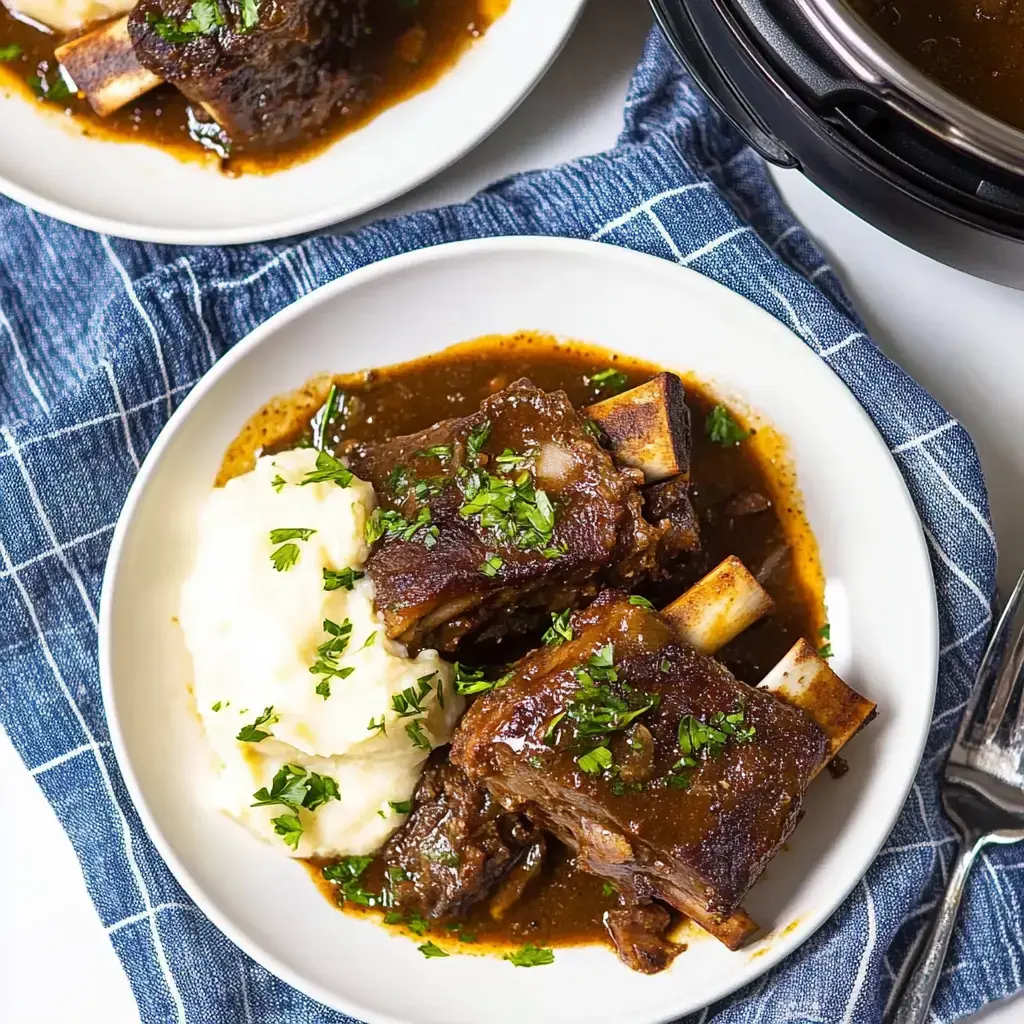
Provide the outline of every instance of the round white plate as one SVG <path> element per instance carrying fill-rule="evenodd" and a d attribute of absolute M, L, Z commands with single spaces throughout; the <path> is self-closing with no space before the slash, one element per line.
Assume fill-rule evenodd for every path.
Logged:
<path fill-rule="evenodd" d="M 115 531 L 103 592 L 100 644 L 104 699 L 117 756 L 146 827 L 183 886 L 221 929 L 264 966 L 320 1001 L 366 1021 L 424 1024 L 520 1024 L 526 1006 L 532 1019 L 575 1024 L 642 1024 L 673 1020 L 746 984 L 795 949 L 830 915 L 866 871 L 892 826 L 912 783 L 929 726 L 937 669 L 936 606 L 929 562 L 915 509 L 887 449 L 856 400 L 814 353 L 769 314 L 707 278 L 656 258 L 597 243 L 525 238 L 477 241 L 423 250 L 372 265 L 312 294 L 265 323 L 219 362 L 181 405 L 146 460 Z M 426 961 L 411 941 L 331 908 L 301 868 L 217 813 L 204 810 L 201 792 L 209 756 L 185 695 L 191 671 L 175 617 L 181 583 L 193 560 L 197 508 L 208 493 L 223 452 L 246 418 L 271 396 L 295 388 L 318 372 L 355 370 L 412 358 L 476 336 L 535 329 L 599 344 L 697 376 L 761 415 L 788 437 L 809 518 L 821 546 L 837 672 L 879 705 L 879 718 L 844 750 L 851 770 L 840 782 L 823 777 L 811 789 L 802 823 L 744 905 L 771 934 L 744 951 L 730 952 L 713 939 L 698 937 L 668 971 L 652 978 L 632 973 L 604 948 L 559 949 L 554 966 L 522 971 L 499 959 L 471 956 Z"/>
<path fill-rule="evenodd" d="M 227 178 L 208 166 L 182 162 L 152 146 L 86 137 L 62 112 L 0 89 L 0 121 L 11 144 L 0 146 L 0 192 L 43 213 L 91 230 L 146 241 L 194 245 L 243 243 L 287 236 L 337 223 L 377 207 L 406 192 L 443 170 L 480 142 L 517 107 L 543 75 L 568 38 L 586 0 L 511 0 L 509 8 L 433 87 L 386 111 L 362 129 L 343 138 L 313 159 L 275 174 Z"/>

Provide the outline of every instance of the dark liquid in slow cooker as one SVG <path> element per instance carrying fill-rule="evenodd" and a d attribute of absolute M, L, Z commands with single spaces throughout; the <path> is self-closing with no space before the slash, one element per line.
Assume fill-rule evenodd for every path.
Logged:
<path fill-rule="evenodd" d="M 889 44 L 910 62 L 953 92 L 981 110 L 1019 128 L 1024 128 L 1024 4 L 1019 0 L 846 0 Z"/>

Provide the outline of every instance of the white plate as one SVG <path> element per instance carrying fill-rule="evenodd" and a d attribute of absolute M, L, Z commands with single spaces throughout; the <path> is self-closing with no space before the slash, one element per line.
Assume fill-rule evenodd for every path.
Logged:
<path fill-rule="evenodd" d="M 227 178 L 208 167 L 180 161 L 152 146 L 85 137 L 63 113 L 0 89 L 0 119 L 8 144 L 0 146 L 0 192 L 45 214 L 91 230 L 146 241 L 194 245 L 243 243 L 287 236 L 337 223 L 379 206 L 413 188 L 455 162 L 496 128 L 530 92 L 562 48 L 583 8 L 586 0 L 512 0 L 507 12 L 432 88 L 390 109 L 362 129 L 343 138 L 315 158 L 275 174 Z"/>
<path fill-rule="evenodd" d="M 367 1021 L 427 1024 L 521 1024 L 524 1005 L 532 1019 L 578 1024 L 639 1024 L 672 1020 L 741 987 L 793 951 L 829 916 L 866 871 L 899 813 L 918 765 L 930 721 L 937 667 L 937 627 L 933 582 L 919 523 L 906 488 L 883 442 L 850 392 L 802 342 L 768 314 L 709 279 L 659 259 L 596 243 L 524 238 L 470 242 L 419 251 L 365 268 L 307 297 L 268 321 L 221 360 L 186 399 L 147 457 L 115 532 L 103 590 L 100 642 L 104 698 L 115 748 L 135 802 L 154 841 L 185 888 L 222 930 L 265 967 L 322 1002 Z M 632 973 L 603 948 L 559 949 L 554 966 L 523 971 L 497 959 L 465 956 L 425 961 L 412 941 L 331 909 L 303 870 L 220 815 L 202 810 L 198 792 L 209 756 L 184 694 L 191 672 L 174 617 L 181 583 L 193 558 L 197 506 L 208 493 L 222 453 L 245 419 L 270 396 L 296 387 L 319 371 L 347 371 L 404 360 L 483 334 L 530 328 L 597 343 L 696 375 L 762 414 L 788 438 L 825 569 L 836 668 L 853 686 L 879 703 L 879 718 L 847 748 L 850 771 L 839 783 L 824 777 L 811 788 L 802 824 L 745 903 L 748 911 L 773 933 L 745 951 L 731 953 L 712 939 L 697 939 L 666 973 L 651 978 Z"/>

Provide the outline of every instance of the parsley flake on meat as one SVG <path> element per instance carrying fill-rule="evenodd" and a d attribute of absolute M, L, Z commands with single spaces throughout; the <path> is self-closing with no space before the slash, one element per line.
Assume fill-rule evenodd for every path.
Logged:
<path fill-rule="evenodd" d="M 608 747 L 598 746 L 587 753 L 578 757 L 577 762 L 581 770 L 589 774 L 599 774 L 612 766 L 613 760 L 611 752 Z"/>
<path fill-rule="evenodd" d="M 644 608 L 650 610 L 654 610 L 654 604 L 646 598 L 639 595 L 631 595 L 628 600 L 631 605 Z"/>
<path fill-rule="evenodd" d="M 366 524 L 365 535 L 368 545 L 386 537 L 393 537 L 406 542 L 418 541 L 429 550 L 436 546 L 439 530 L 437 526 L 432 524 L 432 515 L 429 506 L 424 506 L 419 509 L 415 518 L 411 521 L 395 510 L 383 511 L 379 508 L 375 509 Z"/>
<path fill-rule="evenodd" d="M 627 375 L 613 368 L 609 368 L 584 378 L 587 383 L 597 385 L 602 391 L 612 394 L 616 394 L 622 391 L 628 383 Z"/>
<path fill-rule="evenodd" d="M 466 446 L 471 459 L 475 460 L 480 453 L 490 436 L 492 431 L 492 425 L 489 420 L 485 420 L 472 429 L 467 437 Z"/>
<path fill-rule="evenodd" d="M 511 679 L 514 673 L 509 672 L 494 680 L 485 679 L 485 669 L 476 669 L 456 662 L 454 666 L 455 670 L 454 686 L 457 693 L 463 696 L 469 696 L 491 691 L 502 687 Z"/>
<path fill-rule="evenodd" d="M 451 955 L 446 952 L 431 941 L 429 941 L 419 946 L 418 949 L 426 958 L 444 958 Z"/>
<path fill-rule="evenodd" d="M 493 578 L 497 576 L 504 563 L 503 559 L 495 553 L 488 552 L 484 562 L 478 567 L 478 571 L 485 576 L 489 578 Z"/>
<path fill-rule="evenodd" d="M 552 623 L 542 636 L 542 641 L 545 645 L 554 646 L 573 639 L 573 632 L 569 621 L 572 613 L 570 608 L 558 613 L 552 613 Z"/>

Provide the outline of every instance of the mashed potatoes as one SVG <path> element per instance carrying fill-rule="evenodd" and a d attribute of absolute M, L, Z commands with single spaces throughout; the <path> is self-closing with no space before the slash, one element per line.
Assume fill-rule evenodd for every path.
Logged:
<path fill-rule="evenodd" d="M 14 14 L 33 20 L 62 33 L 75 31 L 93 23 L 109 19 L 128 12 L 135 6 L 135 0 L 3 0 L 6 7 Z"/>
<path fill-rule="evenodd" d="M 307 448 L 259 458 L 255 470 L 212 492 L 201 512 L 196 564 L 183 589 L 180 619 L 194 664 L 194 696 L 218 763 L 217 805 L 293 856 L 359 855 L 374 851 L 401 822 L 430 747 L 448 742 L 464 703 L 453 691 L 452 668 L 429 650 L 410 660 L 404 647 L 387 639 L 369 578 L 357 578 L 369 553 L 364 526 L 376 503 L 372 486 L 353 477 L 344 488 L 330 472 L 319 482 L 302 483 L 317 469 L 317 453 Z"/>

